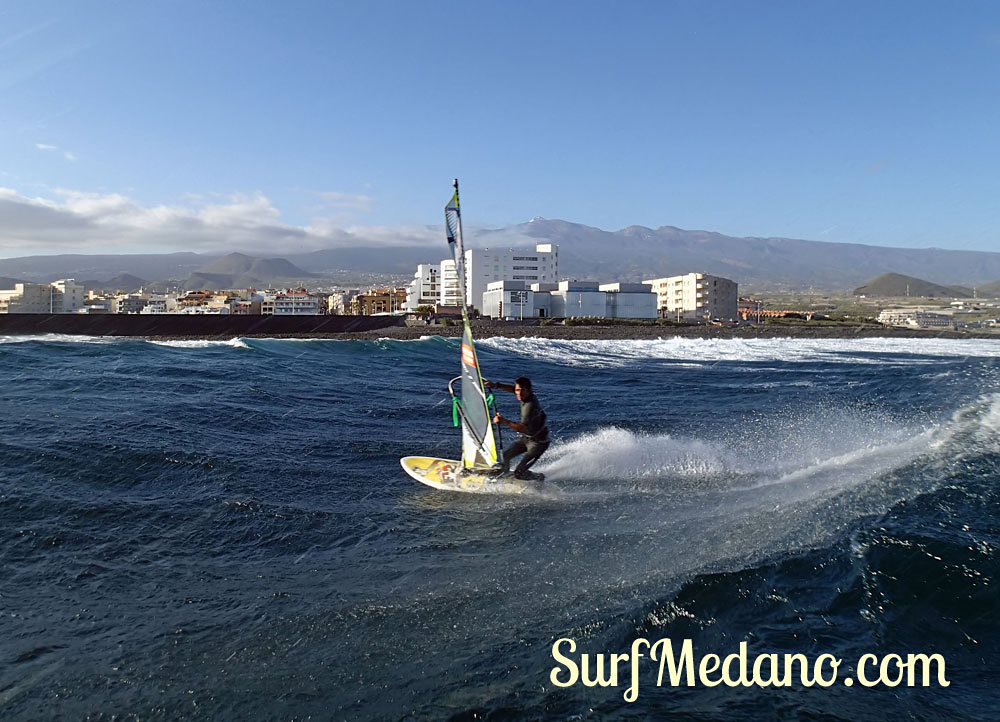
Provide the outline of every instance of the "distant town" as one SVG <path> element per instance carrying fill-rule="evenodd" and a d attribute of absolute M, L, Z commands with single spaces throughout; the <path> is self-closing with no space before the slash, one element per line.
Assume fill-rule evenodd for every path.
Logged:
<path fill-rule="evenodd" d="M 501 320 L 560 319 L 661 319 L 682 324 L 721 324 L 760 323 L 779 318 L 796 318 L 807 322 L 829 318 L 833 307 L 800 304 L 798 308 L 775 308 L 773 303 L 739 295 L 736 280 L 697 271 L 628 283 L 615 280 L 578 280 L 559 277 L 559 245 L 539 242 L 534 247 L 469 249 L 465 252 L 466 298 L 472 315 Z M 0 314 L 173 314 L 293 316 L 326 315 L 403 315 L 428 323 L 460 316 L 459 280 L 454 259 L 446 259 L 436 263 L 418 265 L 409 284 L 363 288 L 338 288 L 328 291 L 293 288 L 192 290 L 164 293 L 86 287 L 69 278 L 46 283 L 16 283 L 12 289 L 0 289 Z M 981 299 L 951 301 L 947 304 L 904 305 L 879 308 L 872 318 L 888 326 L 916 328 L 979 328 L 1000 326 L 998 302 Z"/>

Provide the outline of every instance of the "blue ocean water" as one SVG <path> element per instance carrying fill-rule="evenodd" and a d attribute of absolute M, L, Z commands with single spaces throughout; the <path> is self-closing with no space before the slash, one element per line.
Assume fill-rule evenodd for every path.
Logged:
<path fill-rule="evenodd" d="M 415 454 L 455 457 L 459 441 L 445 384 L 459 369 L 457 339 L 363 341 L 246 339 L 172 342 L 47 336 L 0 339 L 0 534 L 0 718 L 7 719 L 829 719 L 999 719 L 1000 571 L 1000 343 L 984 340 L 720 340 L 578 341 L 487 339 L 479 343 L 480 364 L 491 379 L 532 376 L 556 442 L 538 465 L 548 483 L 526 495 L 448 494 L 406 478 L 397 460 Z M 846 678 L 864 654 L 941 654 L 950 686 L 803 686 L 657 685 L 655 664 L 642 667 L 637 699 L 626 703 L 627 671 L 618 686 L 554 685 L 552 643 L 568 637 L 581 653 L 627 653 L 635 639 L 691 641 L 696 655 L 735 653 L 743 641 L 751 654 L 835 655 Z M 504 394 L 500 411 L 516 416 L 516 401 Z"/>

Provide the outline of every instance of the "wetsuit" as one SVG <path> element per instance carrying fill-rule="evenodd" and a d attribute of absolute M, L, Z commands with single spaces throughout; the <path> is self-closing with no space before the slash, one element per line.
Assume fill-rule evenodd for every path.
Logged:
<path fill-rule="evenodd" d="M 503 452 L 502 469 L 505 471 L 509 470 L 511 460 L 521 454 L 525 454 L 514 470 L 514 478 L 527 478 L 527 472 L 550 445 L 549 431 L 546 424 L 546 414 L 541 408 L 536 396 L 532 393 L 529 397 L 521 402 L 521 423 L 525 428 L 525 432 Z"/>

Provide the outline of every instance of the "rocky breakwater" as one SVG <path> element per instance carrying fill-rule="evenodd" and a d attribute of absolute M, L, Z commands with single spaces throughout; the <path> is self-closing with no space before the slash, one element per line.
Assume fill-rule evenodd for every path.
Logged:
<path fill-rule="evenodd" d="M 293 316 L 161 314 L 0 314 L 0 335 L 66 334 L 71 335 L 214 339 L 240 337 L 305 337 L 340 336 L 346 333 L 370 333 L 403 325 L 403 319 L 392 316 L 339 316 L 333 315 Z"/>
<path fill-rule="evenodd" d="M 703 338 L 789 338 L 793 339 L 893 337 L 898 338 L 992 338 L 1000 342 L 1000 333 L 985 331 L 979 332 L 893 328 L 871 323 L 848 323 L 828 324 L 810 323 L 725 326 L 646 323 L 608 323 L 566 325 L 555 323 L 543 325 L 536 321 L 497 321 L 486 319 L 477 319 L 472 321 L 474 337 L 481 339 L 493 337 L 516 338 L 541 338 L 575 340 L 620 339 L 650 339 L 680 337 Z M 461 323 L 449 325 L 411 325 L 357 333 L 346 333 L 343 337 L 357 339 L 390 338 L 411 340 L 426 336 L 460 337 L 463 333 Z"/>

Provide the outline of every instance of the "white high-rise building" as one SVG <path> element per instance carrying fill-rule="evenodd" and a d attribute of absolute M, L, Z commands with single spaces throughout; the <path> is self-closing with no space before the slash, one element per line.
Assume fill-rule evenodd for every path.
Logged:
<path fill-rule="evenodd" d="M 440 265 L 440 282 L 441 292 L 439 304 L 443 306 L 457 307 L 461 305 L 458 276 L 457 275 L 455 260 L 443 260 Z"/>
<path fill-rule="evenodd" d="M 501 249 L 466 249 L 465 256 L 467 302 L 481 313 L 483 309 L 483 295 L 489 284 L 498 281 L 523 281 L 526 287 L 536 283 L 556 283 L 558 279 L 558 246 L 550 243 L 538 243 L 533 250 L 529 247 Z"/>
<path fill-rule="evenodd" d="M 441 303 L 441 264 L 419 264 L 413 278 L 408 287 L 406 307 L 408 311 L 415 311 L 417 307 L 424 305 L 435 306 Z"/>
<path fill-rule="evenodd" d="M 732 280 L 703 273 L 689 273 L 685 275 L 642 281 L 651 286 L 658 299 L 657 307 L 660 314 L 668 319 L 696 322 L 703 322 L 715 320 L 736 320 L 738 316 L 738 284 Z"/>

